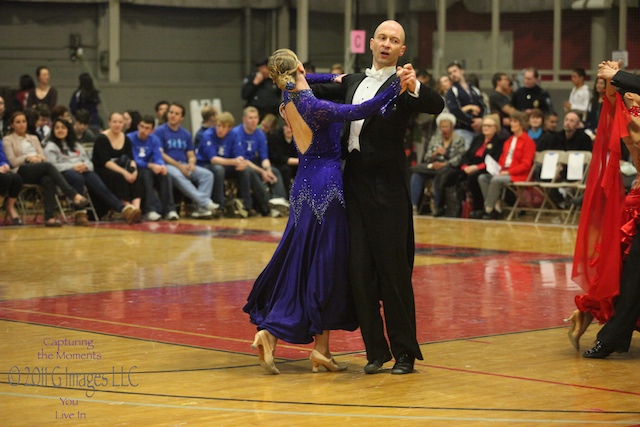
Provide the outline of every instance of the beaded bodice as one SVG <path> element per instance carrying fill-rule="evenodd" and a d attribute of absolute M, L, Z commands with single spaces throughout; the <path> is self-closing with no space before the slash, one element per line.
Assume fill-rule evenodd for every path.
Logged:
<path fill-rule="evenodd" d="M 304 205 L 308 205 L 319 222 L 323 221 L 325 212 L 330 204 L 336 200 L 344 207 L 344 196 L 342 183 L 340 134 L 343 122 L 364 118 L 382 110 L 386 112 L 392 108 L 391 102 L 399 95 L 399 84 L 397 79 L 389 87 L 371 100 L 358 105 L 338 104 L 316 98 L 310 89 L 291 92 L 285 92 L 285 103 L 292 102 L 300 115 L 312 132 L 312 139 L 308 149 L 303 154 L 298 149 L 299 164 L 298 171 L 291 192 L 290 203 L 297 224 Z M 328 75 L 325 79 L 333 77 Z"/>

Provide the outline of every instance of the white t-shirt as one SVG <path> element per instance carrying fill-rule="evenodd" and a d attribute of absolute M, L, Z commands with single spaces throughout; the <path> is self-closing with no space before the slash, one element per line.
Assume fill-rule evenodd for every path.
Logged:
<path fill-rule="evenodd" d="M 29 142 L 26 138 L 21 139 L 22 155 L 29 157 L 37 156 L 37 151 L 33 144 Z"/>
<path fill-rule="evenodd" d="M 586 112 L 588 109 L 591 96 L 591 92 L 585 83 L 579 88 L 574 87 L 571 91 L 569 98 L 569 102 L 571 105 L 571 109 L 583 112 Z"/>

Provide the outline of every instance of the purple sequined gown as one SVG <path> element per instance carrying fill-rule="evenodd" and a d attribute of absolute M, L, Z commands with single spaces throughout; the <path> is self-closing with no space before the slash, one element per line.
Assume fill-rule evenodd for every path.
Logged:
<path fill-rule="evenodd" d="M 285 93 L 285 102 L 293 102 L 301 116 L 313 133 L 311 145 L 304 154 L 298 151 L 299 167 L 290 194 L 290 215 L 281 241 L 269 263 L 257 279 L 243 309 L 258 328 L 267 330 L 276 337 L 290 343 L 305 344 L 313 341 L 313 336 L 327 330 L 355 330 L 358 325 L 348 280 L 348 267 L 349 239 L 342 181 L 340 133 L 343 122 L 360 119 L 380 112 L 386 115 L 399 91 L 397 79 L 393 84 L 371 100 L 359 105 L 337 104 L 317 99 L 310 90 Z M 333 76 L 325 75 L 308 75 L 309 83 L 326 81 Z"/>

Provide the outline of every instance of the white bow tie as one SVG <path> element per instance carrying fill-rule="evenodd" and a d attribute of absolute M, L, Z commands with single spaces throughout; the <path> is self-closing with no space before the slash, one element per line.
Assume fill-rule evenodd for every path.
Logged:
<path fill-rule="evenodd" d="M 365 76 L 373 78 L 378 81 L 386 80 L 383 74 L 383 70 L 382 69 L 373 71 L 370 67 L 365 70 Z"/>

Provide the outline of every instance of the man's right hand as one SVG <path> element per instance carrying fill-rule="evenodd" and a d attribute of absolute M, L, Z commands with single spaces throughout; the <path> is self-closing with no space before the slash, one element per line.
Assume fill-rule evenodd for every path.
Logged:
<path fill-rule="evenodd" d="M 603 61 L 598 65 L 598 70 L 597 77 L 602 78 L 608 81 L 612 80 L 616 73 L 621 69 L 622 65 L 622 61 L 616 61 L 618 62 L 610 61 Z"/>

